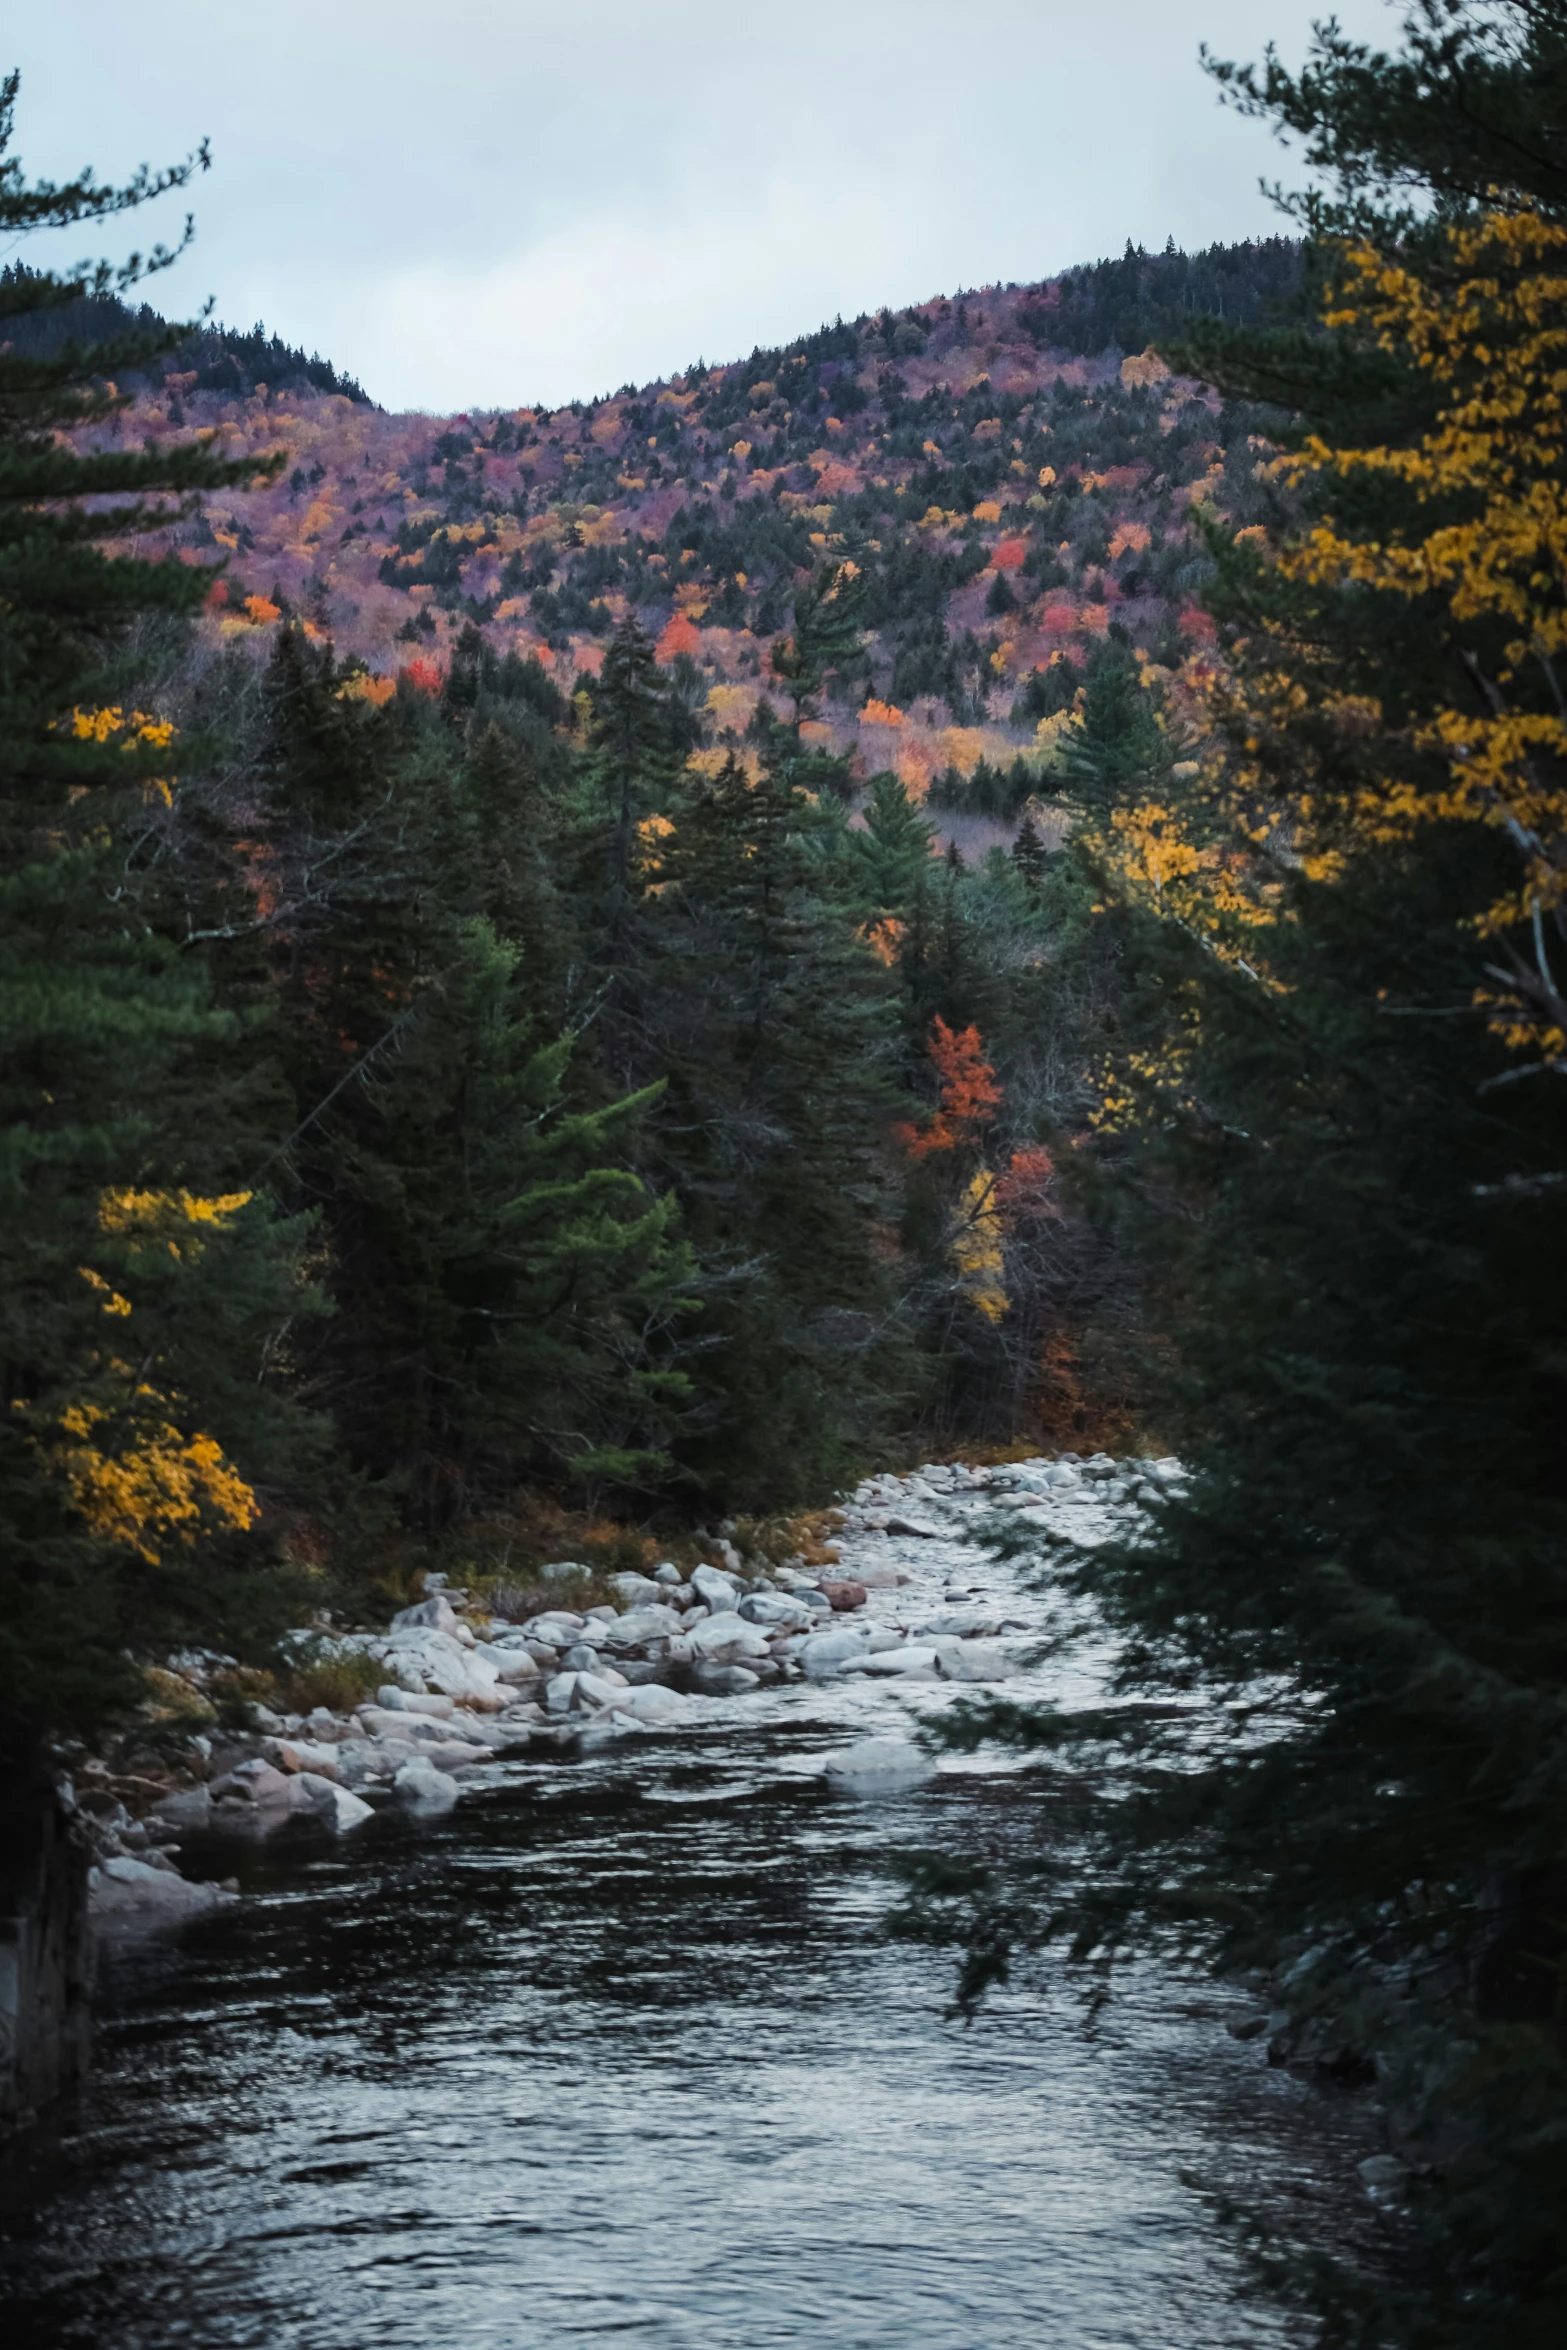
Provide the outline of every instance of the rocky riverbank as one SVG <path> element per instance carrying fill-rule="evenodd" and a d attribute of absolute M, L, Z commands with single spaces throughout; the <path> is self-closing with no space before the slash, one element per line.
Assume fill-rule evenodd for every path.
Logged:
<path fill-rule="evenodd" d="M 357 1704 L 287 1713 L 252 1703 L 244 1726 L 212 1718 L 171 1738 L 167 1722 L 129 1768 L 88 1762 L 66 1794 L 94 1856 L 89 1894 L 95 1933 L 108 1943 L 166 1931 L 239 1901 L 237 1881 L 212 1881 L 237 1839 L 373 1835 L 378 1812 L 437 1818 L 498 1773 L 567 1805 L 602 1786 L 602 1773 L 561 1770 L 577 1756 L 656 1738 L 650 1773 L 667 1772 L 671 1747 L 781 1755 L 847 1797 L 873 1799 L 976 1764 L 933 1755 L 920 1740 L 920 1722 L 968 1694 L 1004 1687 L 1023 1702 L 1097 1706 L 1103 1698 L 1114 1646 L 1069 1610 L 1049 1580 L 1005 1564 L 989 1545 L 999 1535 L 1092 1544 L 1133 1529 L 1145 1506 L 1181 1483 L 1179 1463 L 1057 1457 L 977 1469 L 943 1464 L 867 1481 L 841 1503 L 830 1565 L 772 1564 L 713 1543 L 724 1561 L 608 1578 L 613 1597 L 584 1603 L 582 1565 L 563 1558 L 537 1580 L 573 1592 L 577 1607 L 547 1600 L 514 1622 L 468 1591 L 439 1584 L 381 1628 L 302 1625 L 293 1644 L 320 1663 L 354 1666 L 368 1687 Z M 1275 2064 L 1345 2083 L 1359 2078 L 1351 2052 L 1328 2043 L 1294 2000 L 1294 1978 L 1230 1984 L 1227 2031 Z M 231 1659 L 185 1655 L 156 1675 L 160 1700 L 191 1717 L 232 1679 Z M 1361 2184 L 1376 2203 L 1397 2204 L 1407 2176 L 1403 2162 L 1381 2151 L 1359 2162 Z M 1204 1705 L 1194 1699 L 1193 1734 L 1203 1735 Z M 1016 1766 L 987 1755 L 984 1773 Z"/>
<path fill-rule="evenodd" d="M 355 1671 L 371 1686 L 352 1707 L 285 1714 L 252 1702 L 241 1727 L 216 1721 L 208 1692 L 233 1670 L 233 1660 L 208 1654 L 172 1657 L 158 1680 L 166 1712 L 192 1722 L 174 1763 L 127 1772 L 93 1760 L 78 1771 L 71 1798 L 93 1853 L 89 1903 L 97 1930 L 111 1935 L 175 1925 L 238 1898 L 235 1884 L 187 1878 L 179 1864 L 184 1840 L 210 1832 L 262 1838 L 304 1821 L 337 1836 L 355 1834 L 387 1804 L 433 1813 L 459 1802 L 465 1787 L 508 1759 L 648 1734 L 697 1731 L 760 1692 L 855 1680 L 914 1693 L 924 1684 L 986 1687 L 1008 1680 L 1037 1625 L 986 1604 L 981 1547 L 963 1588 L 955 1586 L 951 1547 L 993 1525 L 1039 1523 L 1093 1539 L 1180 1475 L 1177 1462 L 1065 1456 L 976 1469 L 946 1463 L 866 1481 L 841 1506 L 834 1567 L 768 1567 L 720 1543 L 724 1563 L 608 1577 L 612 1599 L 578 1609 L 547 1603 L 516 1623 L 441 1581 L 382 1630 L 303 1627 L 291 1638 L 298 1653 Z M 828 1779 L 864 1792 L 908 1783 L 930 1767 L 909 1737 L 881 1735 L 827 1762 Z M 540 1582 L 571 1588 L 586 1570 L 566 1559 L 541 1569 Z"/>

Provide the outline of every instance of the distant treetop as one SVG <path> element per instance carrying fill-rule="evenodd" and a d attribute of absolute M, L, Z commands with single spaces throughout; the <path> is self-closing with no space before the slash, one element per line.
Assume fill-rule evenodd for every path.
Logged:
<path fill-rule="evenodd" d="M 317 355 L 288 345 L 258 322 L 248 333 L 217 323 L 200 325 L 176 347 L 151 354 L 142 373 L 152 382 L 174 375 L 196 379 L 182 388 L 244 397 L 257 387 L 309 387 L 372 406 L 360 383 Z M 110 295 L 84 298 L 60 306 L 4 315 L 3 294 L 19 289 L 33 274 L 22 263 L 0 268 L 0 340 L 22 355 L 51 356 L 72 342 L 88 350 L 97 344 L 145 337 L 151 344 L 166 331 L 166 321 L 150 304 L 130 305 Z"/>
<path fill-rule="evenodd" d="M 1073 268 L 1025 299 L 1020 315 L 1024 327 L 1041 345 L 1091 356 L 1112 346 L 1135 352 L 1199 318 L 1215 318 L 1238 324 L 1260 324 L 1288 309 L 1301 289 L 1303 269 L 1301 241 L 1287 236 L 1213 246 L 1189 255 L 1168 242 L 1163 252 L 1151 254 L 1128 243 L 1123 257 Z"/>

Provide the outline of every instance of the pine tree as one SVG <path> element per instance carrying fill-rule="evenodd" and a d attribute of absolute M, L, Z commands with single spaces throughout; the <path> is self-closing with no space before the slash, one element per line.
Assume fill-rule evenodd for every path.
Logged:
<path fill-rule="evenodd" d="M 842 848 L 846 863 L 845 880 L 855 903 L 869 920 L 903 916 L 917 891 L 929 881 L 934 837 L 930 823 L 910 801 L 905 786 L 893 772 L 885 771 L 872 776 L 862 815 L 863 828 L 844 832 Z"/>
<path fill-rule="evenodd" d="M 465 746 L 444 711 L 415 696 L 380 710 L 345 695 L 332 651 L 286 631 L 267 679 L 272 738 L 260 765 L 268 790 L 261 816 L 278 897 L 275 982 L 298 1118 L 286 1151 L 298 1198 L 320 1215 L 334 1315 L 315 1340 L 310 1366 L 354 1465 L 385 1481 L 414 1525 L 429 1530 L 496 1503 L 524 1480 L 646 1483 L 660 1473 L 683 1382 L 671 1358 L 688 1266 L 672 1201 L 654 1199 L 629 1163 L 635 1132 L 659 1088 L 609 1100 L 580 1067 L 575 1037 L 562 1031 L 575 935 L 547 862 L 554 817 L 527 757 L 496 721 Z"/>
<path fill-rule="evenodd" d="M 685 748 L 682 722 L 647 634 L 630 615 L 615 632 L 595 688 L 586 766 L 576 794 L 572 839 L 566 849 L 572 894 L 579 909 L 584 955 L 603 997 L 598 1017 L 601 1051 L 620 1089 L 632 1086 L 645 1062 L 642 1035 L 642 968 L 647 949 L 648 827 L 657 828 L 677 795 Z"/>
<path fill-rule="evenodd" d="M 227 1086 L 239 1024 L 214 1004 L 201 945 L 180 918 L 181 751 L 167 722 L 138 708 L 125 638 L 138 615 L 175 625 L 199 606 L 207 581 L 185 565 L 104 550 L 191 508 L 203 492 L 254 478 L 256 462 L 226 463 L 198 442 L 133 453 L 84 447 L 79 436 L 125 404 L 105 380 L 190 330 L 82 348 L 68 340 L 42 352 L 0 346 L 0 1065 L 0 1349 L 8 1411 L 0 1425 L 0 1741 L 23 1749 L 46 1724 L 88 1725 L 136 1686 L 126 1653 L 156 1640 L 243 1623 L 259 1588 L 243 1537 L 262 1512 L 256 1486 L 279 1458 L 273 1393 L 254 1366 L 300 1305 L 294 1242 L 245 1178 L 248 1137 Z M 206 155 L 122 185 L 28 183 L 9 149 L 18 83 L 0 85 L 0 223 L 11 235 L 108 219 L 185 185 Z M 12 271 L 0 287 L 0 324 L 118 296 L 175 257 L 158 246 L 146 259 L 65 274 Z M 212 1546 L 239 1544 L 219 1573 Z"/>
<path fill-rule="evenodd" d="M 860 653 L 862 641 L 861 611 L 864 599 L 864 580 L 853 564 L 823 565 L 794 597 L 792 636 L 773 647 L 772 667 L 792 699 L 796 724 L 809 713 L 829 674 L 853 662 Z"/>
<path fill-rule="evenodd" d="M 1010 852 L 1011 860 L 1031 893 L 1037 894 L 1042 887 L 1048 867 L 1048 853 L 1032 814 L 1025 811 Z"/>
<path fill-rule="evenodd" d="M 1080 722 L 1063 739 L 1059 771 L 1064 790 L 1093 814 L 1103 814 L 1133 798 L 1146 796 L 1168 769 L 1170 756 L 1166 739 L 1159 726 L 1151 693 L 1140 684 L 1136 661 L 1122 649 L 1109 646 L 1089 673 Z"/>
<path fill-rule="evenodd" d="M 650 1014 L 670 1093 L 656 1133 L 660 1168 L 679 1196 L 706 1276 L 711 1357 L 695 1369 L 707 1396 L 711 1433 L 682 1452 L 705 1486 L 734 1505 L 777 1509 L 831 1490 L 852 1472 L 897 1404 L 910 1372 L 876 1235 L 889 1201 L 885 1129 L 898 1098 L 892 1083 L 892 1001 L 886 973 L 827 894 L 831 871 L 812 851 L 813 809 L 795 780 L 789 739 L 783 736 L 754 784 L 735 759 L 684 804 L 662 861 Z"/>
<path fill-rule="evenodd" d="M 1157 1724 L 1035 1722 L 1028 1736 L 1113 1735 L 1136 1750 L 1105 1838 L 1114 1866 L 1075 1919 L 1085 1943 L 1180 1926 L 1226 1963 L 1264 1970 L 1289 2021 L 1279 2053 L 1376 2070 L 1419 2168 L 1411 2211 L 1428 2259 L 1393 2282 L 1320 2278 L 1335 2341 L 1465 2350 L 1556 2341 L 1566 2324 L 1562 1890 L 1567 1881 L 1567 1483 L 1563 1469 L 1561 1029 L 1547 972 L 1561 935 L 1560 703 L 1550 665 L 1562 598 L 1538 564 L 1528 626 L 1456 602 L 1423 551 L 1437 528 L 1507 573 L 1510 509 L 1453 468 L 1433 495 L 1423 464 L 1448 364 L 1357 311 L 1345 231 L 1368 238 L 1381 272 L 1414 274 L 1445 331 L 1455 326 L 1458 241 L 1496 217 L 1498 247 L 1524 256 L 1529 331 L 1560 335 L 1559 269 L 1534 224 L 1567 220 L 1567 13 L 1558 0 L 1421 0 L 1395 59 L 1321 28 L 1306 73 L 1220 74 L 1337 177 L 1301 207 L 1319 237 L 1307 274 L 1333 294 L 1333 331 L 1195 332 L 1177 367 L 1203 366 L 1231 398 L 1278 402 L 1281 441 L 1322 449 L 1276 517 L 1271 561 L 1223 547 L 1213 605 L 1227 666 L 1214 702 L 1222 743 L 1165 786 L 1185 825 L 1195 921 L 1141 884 L 1134 850 L 1098 870 L 1123 952 L 1124 1094 L 1102 1108 L 1131 1177 L 1115 1211 L 1169 1287 L 1169 1418 L 1194 1471 L 1151 1539 L 1077 1562 L 1076 1576 L 1128 1638 L 1127 1687 L 1245 1692 L 1245 1739 L 1201 1754 Z M 1474 816 L 1448 745 L 1498 714 L 1513 722 L 1532 759 Z M 1499 370 L 1491 421 L 1555 444 L 1555 374 Z M 1387 588 L 1369 556 L 1336 564 L 1334 544 L 1398 550 Z"/>

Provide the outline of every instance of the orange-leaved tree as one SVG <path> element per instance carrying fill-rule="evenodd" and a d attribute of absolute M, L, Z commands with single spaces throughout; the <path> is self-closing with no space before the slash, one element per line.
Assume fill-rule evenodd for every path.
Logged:
<path fill-rule="evenodd" d="M 938 1108 L 931 1122 L 922 1129 L 904 1122 L 895 1129 L 898 1140 L 914 1161 L 977 1142 L 982 1129 L 994 1122 L 1002 1103 L 1002 1090 L 985 1053 L 979 1030 L 974 1024 L 954 1031 L 939 1014 L 934 1018 L 926 1049 L 939 1078 Z"/>

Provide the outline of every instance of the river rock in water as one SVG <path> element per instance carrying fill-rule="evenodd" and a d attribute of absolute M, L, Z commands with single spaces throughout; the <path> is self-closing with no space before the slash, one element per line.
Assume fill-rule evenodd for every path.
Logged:
<path fill-rule="evenodd" d="M 209 1788 L 203 1785 L 185 1789 L 173 1790 L 161 1797 L 150 1816 L 152 1823 L 180 1831 L 204 1830 L 211 1825 L 212 1800 Z"/>
<path fill-rule="evenodd" d="M 865 1636 L 856 1628 L 845 1627 L 809 1635 L 797 1651 L 797 1660 L 812 1679 L 828 1678 L 841 1673 L 847 1663 L 867 1653 Z"/>
<path fill-rule="evenodd" d="M 832 1791 L 856 1797 L 893 1793 L 919 1785 L 934 1775 L 935 1766 L 928 1755 L 909 1740 L 887 1736 L 863 1739 L 827 1758 L 823 1773 Z"/>
<path fill-rule="evenodd" d="M 712 1616 L 695 1626 L 689 1636 L 691 1650 L 697 1662 L 704 1665 L 731 1665 L 770 1655 L 768 1640 L 762 1630 L 732 1612 Z"/>
<path fill-rule="evenodd" d="M 99 1926 L 150 1928 L 178 1925 L 230 1903 L 238 1896 L 214 1884 L 190 1882 L 174 1872 L 127 1856 L 109 1858 L 89 1872 L 89 1914 Z"/>
<path fill-rule="evenodd" d="M 392 1783 L 398 1799 L 410 1808 L 426 1810 L 447 1810 L 457 1801 L 459 1790 L 457 1781 L 439 1770 L 424 1754 L 410 1758 L 398 1770 Z"/>
<path fill-rule="evenodd" d="M 939 1652 L 935 1646 L 911 1643 L 892 1648 L 871 1651 L 847 1662 L 843 1671 L 879 1677 L 896 1677 L 923 1674 L 934 1678 Z"/>
<path fill-rule="evenodd" d="M 373 1817 L 373 1807 L 343 1786 L 317 1773 L 307 1771 L 300 1774 L 300 1783 L 308 1792 L 315 1814 L 332 1834 L 347 1833 Z"/>
<path fill-rule="evenodd" d="M 644 1726 L 659 1727 L 683 1722 L 691 1713 L 691 1702 L 682 1693 L 657 1683 L 648 1683 L 616 1691 L 613 1701 L 613 1712 L 628 1716 Z"/>
<path fill-rule="evenodd" d="M 1004 1680 L 1018 1670 L 1013 1661 L 995 1644 L 979 1640 L 943 1642 L 938 1658 L 938 1668 L 943 1677 L 956 1683 L 983 1683 Z"/>
<path fill-rule="evenodd" d="M 694 1668 L 693 1677 L 699 1690 L 706 1695 L 722 1697 L 743 1694 L 759 1685 L 759 1673 L 738 1664 L 701 1664 Z"/>

